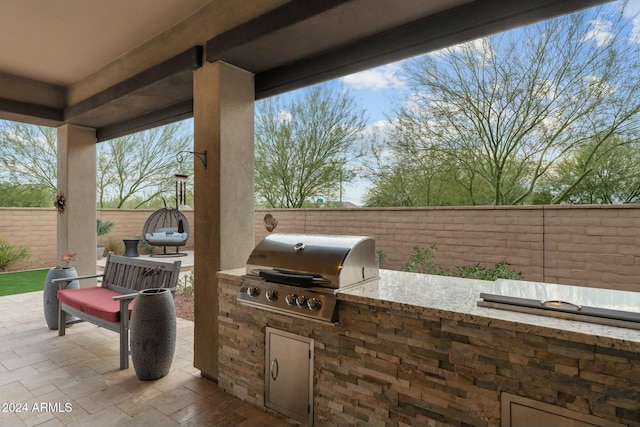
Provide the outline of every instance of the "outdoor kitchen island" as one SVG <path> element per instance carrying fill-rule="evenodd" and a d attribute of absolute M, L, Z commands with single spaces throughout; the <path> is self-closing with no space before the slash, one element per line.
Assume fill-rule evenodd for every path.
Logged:
<path fill-rule="evenodd" d="M 380 270 L 379 278 L 338 292 L 339 321 L 334 324 L 285 315 L 237 303 L 245 268 L 219 272 L 219 386 L 227 392 L 259 407 L 265 407 L 265 332 L 267 327 L 313 340 L 312 375 L 313 402 L 311 412 L 314 425 L 394 426 L 399 425 L 460 426 L 542 425 L 540 417 L 558 410 L 558 417 L 570 416 L 573 423 L 556 425 L 619 425 L 640 426 L 640 330 L 534 315 L 478 306 L 479 294 L 490 291 L 493 282 Z M 513 410 L 507 423 L 502 424 L 502 411 Z"/>

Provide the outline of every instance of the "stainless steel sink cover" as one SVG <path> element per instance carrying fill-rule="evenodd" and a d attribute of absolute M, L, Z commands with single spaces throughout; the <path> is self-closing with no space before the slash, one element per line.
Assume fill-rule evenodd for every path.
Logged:
<path fill-rule="evenodd" d="M 636 292 L 544 283 L 513 280 L 499 279 L 493 284 L 490 292 L 480 294 L 480 299 L 477 306 L 503 309 L 508 310 L 601 324 L 631 328 L 640 330 L 640 293 Z"/>

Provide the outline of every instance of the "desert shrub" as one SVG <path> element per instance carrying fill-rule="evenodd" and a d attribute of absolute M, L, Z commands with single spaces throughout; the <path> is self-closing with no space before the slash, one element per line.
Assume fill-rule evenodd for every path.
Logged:
<path fill-rule="evenodd" d="M 9 267 L 22 260 L 28 259 L 31 256 L 30 251 L 27 247 L 16 247 L 0 236 L 0 271 L 6 271 Z"/>
<path fill-rule="evenodd" d="M 493 281 L 500 278 L 518 280 L 522 279 L 522 273 L 510 270 L 510 264 L 503 260 L 498 263 L 492 268 L 487 268 L 479 264 L 475 264 L 471 266 L 464 266 L 458 267 L 457 277 L 459 277 Z"/>
<path fill-rule="evenodd" d="M 100 237 L 105 235 L 109 233 L 115 225 L 115 222 L 111 221 L 105 221 L 101 219 L 97 219 L 96 229 L 97 233 L 97 236 Z"/>
<path fill-rule="evenodd" d="M 154 246 L 151 245 L 148 241 L 143 238 L 141 238 L 139 244 L 141 252 L 148 255 L 152 255 L 154 252 Z"/>
<path fill-rule="evenodd" d="M 424 274 L 445 275 L 449 275 L 449 271 L 445 268 L 437 265 L 433 259 L 433 255 L 436 249 L 435 244 L 430 247 L 425 249 L 418 246 L 413 246 L 413 255 L 410 256 L 406 264 L 401 267 L 401 271 L 420 273 Z"/>
<path fill-rule="evenodd" d="M 108 241 L 105 245 L 106 254 L 107 253 L 112 252 L 118 255 L 123 255 L 125 251 L 125 247 L 123 242 L 121 241 L 113 240 L 113 239 Z"/>
<path fill-rule="evenodd" d="M 402 271 L 414 272 L 418 273 L 440 275 L 454 276 L 458 277 L 493 281 L 500 278 L 518 280 L 522 279 L 522 273 L 513 271 L 509 268 L 510 264 L 504 260 L 497 263 L 494 267 L 490 268 L 483 266 L 478 263 L 470 266 L 459 266 L 455 272 L 450 272 L 447 268 L 437 265 L 432 258 L 437 247 L 433 244 L 430 248 L 424 249 L 417 246 L 413 247 L 413 252 L 406 264 L 401 267 Z"/>
<path fill-rule="evenodd" d="M 188 273 L 190 274 L 184 276 L 182 280 L 178 282 L 179 284 L 179 288 L 182 294 L 189 296 L 192 296 L 194 293 L 195 284 L 194 280 L 194 276 L 193 272 Z"/>

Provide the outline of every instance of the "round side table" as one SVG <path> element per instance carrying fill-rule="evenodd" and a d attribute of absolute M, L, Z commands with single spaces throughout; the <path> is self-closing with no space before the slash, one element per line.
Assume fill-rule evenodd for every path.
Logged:
<path fill-rule="evenodd" d="M 140 239 L 136 238 L 125 238 L 123 240 L 125 247 L 125 251 L 124 256 L 127 257 L 139 257 L 139 254 L 137 248 Z"/>

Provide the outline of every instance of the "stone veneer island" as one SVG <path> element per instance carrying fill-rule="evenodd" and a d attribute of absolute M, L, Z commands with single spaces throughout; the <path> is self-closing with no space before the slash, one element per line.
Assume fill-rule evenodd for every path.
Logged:
<path fill-rule="evenodd" d="M 640 330 L 630 329 L 533 315 L 476 306 L 480 292 L 487 292 L 492 282 L 382 270 L 379 279 L 339 292 L 339 323 L 326 324 L 271 312 L 236 303 L 244 268 L 219 272 L 219 386 L 227 392 L 261 408 L 265 408 L 265 326 L 314 339 L 313 378 L 313 419 L 315 425 L 410 426 L 415 425 L 501 427 L 501 394 L 506 393 L 549 404 L 618 425 L 640 426 Z"/>

